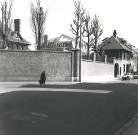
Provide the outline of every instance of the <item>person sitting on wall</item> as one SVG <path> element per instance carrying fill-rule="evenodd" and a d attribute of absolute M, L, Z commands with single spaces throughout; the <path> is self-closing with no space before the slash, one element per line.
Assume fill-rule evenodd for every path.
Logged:
<path fill-rule="evenodd" d="M 41 88 L 42 83 L 43 85 L 44 83 L 44 87 L 45 85 L 46 77 L 45 72 L 44 70 L 41 74 L 39 82 Z"/>

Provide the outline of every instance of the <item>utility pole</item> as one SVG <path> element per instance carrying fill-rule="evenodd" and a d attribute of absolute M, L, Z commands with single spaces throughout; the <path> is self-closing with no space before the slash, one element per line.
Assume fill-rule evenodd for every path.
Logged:
<path fill-rule="evenodd" d="M 81 43 L 82 39 L 82 13 L 80 16 L 80 44 L 79 42 L 80 51 L 79 64 L 79 82 L 81 82 L 81 66 L 82 54 L 82 50 L 81 52 L 82 46 L 82 41 Z"/>

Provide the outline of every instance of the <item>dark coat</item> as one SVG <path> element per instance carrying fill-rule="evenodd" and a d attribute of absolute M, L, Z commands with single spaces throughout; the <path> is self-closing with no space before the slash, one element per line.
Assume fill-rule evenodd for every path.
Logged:
<path fill-rule="evenodd" d="M 46 76 L 44 70 L 41 74 L 40 78 L 39 83 L 42 84 L 45 82 L 46 78 Z"/>

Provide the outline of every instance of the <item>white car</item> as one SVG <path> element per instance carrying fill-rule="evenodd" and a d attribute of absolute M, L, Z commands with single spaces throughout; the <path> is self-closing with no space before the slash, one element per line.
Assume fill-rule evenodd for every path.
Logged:
<path fill-rule="evenodd" d="M 133 76 L 132 73 L 126 73 L 122 76 L 122 80 L 133 80 Z"/>

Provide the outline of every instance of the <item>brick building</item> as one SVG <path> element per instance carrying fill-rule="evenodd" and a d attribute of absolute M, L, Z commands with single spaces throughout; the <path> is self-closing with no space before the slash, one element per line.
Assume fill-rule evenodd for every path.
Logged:
<path fill-rule="evenodd" d="M 4 45 L 3 47 L 4 43 L 2 42 L 4 42 L 1 35 L 0 36 L 0 49 L 15 50 L 28 50 L 28 46 L 31 44 L 23 38 L 20 33 L 20 19 L 15 19 L 14 22 L 14 31 L 12 30 L 11 29 L 10 33 L 7 38 L 8 38 L 6 41 L 7 46 L 6 49 Z"/>

